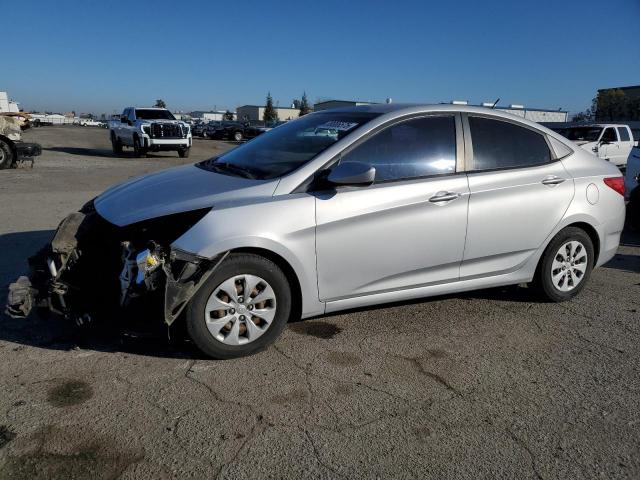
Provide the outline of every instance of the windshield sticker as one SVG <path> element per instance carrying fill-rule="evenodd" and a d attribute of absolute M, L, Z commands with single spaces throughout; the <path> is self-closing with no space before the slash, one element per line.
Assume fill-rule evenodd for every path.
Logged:
<path fill-rule="evenodd" d="M 340 131 L 347 131 L 357 126 L 359 124 L 353 122 L 333 121 L 329 121 L 315 128 L 322 128 L 335 130 Z"/>

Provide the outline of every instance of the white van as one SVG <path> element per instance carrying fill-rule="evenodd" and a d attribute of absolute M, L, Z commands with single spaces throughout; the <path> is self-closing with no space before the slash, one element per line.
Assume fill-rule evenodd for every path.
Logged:
<path fill-rule="evenodd" d="M 563 134 L 582 148 L 593 153 L 599 157 L 608 161 L 619 167 L 625 167 L 628 158 L 634 145 L 634 139 L 631 130 L 627 125 L 619 124 L 589 124 L 568 128 Z"/>

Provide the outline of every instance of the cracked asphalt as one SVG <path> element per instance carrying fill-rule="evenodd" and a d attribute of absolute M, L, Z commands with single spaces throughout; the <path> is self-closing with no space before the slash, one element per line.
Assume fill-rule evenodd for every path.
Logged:
<path fill-rule="evenodd" d="M 383 478 L 640 478 L 640 235 L 626 232 L 617 257 L 595 272 L 584 292 L 573 301 L 561 304 L 536 303 L 524 288 L 494 289 L 336 314 L 291 324 L 275 346 L 256 356 L 229 361 L 208 361 L 177 334 L 168 340 L 165 331 L 124 335 L 107 325 L 78 330 L 55 319 L 0 320 L 0 479 L 69 478 Z M 45 151 L 33 170 L 0 170 L 0 285 L 5 285 L 26 270 L 25 258 L 48 240 L 59 220 L 112 183 L 137 174 L 209 157 L 233 146 L 227 143 L 197 139 L 191 159 L 179 159 L 172 152 L 145 159 L 111 157 L 106 130 L 74 127 L 45 127 L 27 132 L 26 139 L 42 142 Z"/>

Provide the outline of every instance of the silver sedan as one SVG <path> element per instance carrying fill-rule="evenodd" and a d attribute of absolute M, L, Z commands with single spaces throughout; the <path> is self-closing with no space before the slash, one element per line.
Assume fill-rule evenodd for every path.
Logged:
<path fill-rule="evenodd" d="M 606 262 L 616 253 L 624 221 L 624 183 L 618 168 L 579 148 L 556 133 L 518 117 L 488 109 L 454 105 L 375 105 L 317 112 L 278 127 L 214 159 L 141 177 L 112 188 L 63 222 L 51 245 L 39 259 L 49 277 L 33 287 L 65 316 L 97 315 L 110 300 L 120 309 L 142 301 L 163 302 L 164 320 L 169 325 L 185 319 L 190 336 L 202 351 L 215 358 L 230 358 L 254 353 L 275 341 L 289 319 L 314 316 L 345 309 L 483 288 L 526 283 L 544 300 L 567 301 L 583 290 L 593 268 Z M 13 312 L 26 313 L 19 294 L 14 294 Z M 94 266 L 106 258 L 114 260 L 97 274 Z"/>

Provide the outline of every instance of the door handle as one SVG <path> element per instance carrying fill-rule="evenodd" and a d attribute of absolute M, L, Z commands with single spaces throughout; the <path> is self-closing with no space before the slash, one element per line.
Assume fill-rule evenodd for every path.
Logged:
<path fill-rule="evenodd" d="M 544 178 L 541 183 L 545 185 L 556 185 L 564 182 L 567 179 L 553 175 L 551 175 Z"/>
<path fill-rule="evenodd" d="M 444 202 L 448 202 L 457 199 L 462 195 L 460 193 L 454 192 L 445 191 L 441 191 L 436 193 L 431 197 L 429 199 L 430 202 L 435 203 Z"/>

